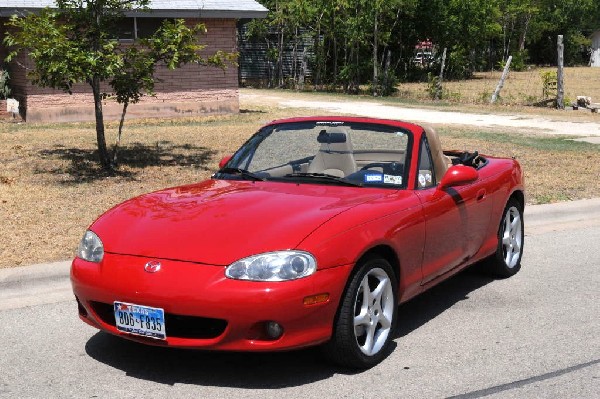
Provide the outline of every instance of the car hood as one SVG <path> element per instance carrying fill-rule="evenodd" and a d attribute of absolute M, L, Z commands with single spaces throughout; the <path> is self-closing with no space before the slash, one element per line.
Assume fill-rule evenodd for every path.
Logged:
<path fill-rule="evenodd" d="M 294 248 L 308 235 L 331 218 L 355 206 L 384 196 L 388 190 L 325 185 L 225 180 L 209 180 L 198 184 L 168 189 L 140 196 L 118 205 L 101 216 L 90 228 L 102 239 L 106 252 L 155 258 L 187 261 L 215 265 L 227 265 L 239 259 L 258 253 Z"/>

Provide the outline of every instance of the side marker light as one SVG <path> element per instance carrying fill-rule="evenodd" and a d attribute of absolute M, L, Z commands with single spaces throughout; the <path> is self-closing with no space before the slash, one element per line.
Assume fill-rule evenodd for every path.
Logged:
<path fill-rule="evenodd" d="M 308 296 L 303 299 L 303 304 L 306 306 L 314 305 L 328 302 L 329 300 L 329 293 L 323 293 L 319 294 Z"/>

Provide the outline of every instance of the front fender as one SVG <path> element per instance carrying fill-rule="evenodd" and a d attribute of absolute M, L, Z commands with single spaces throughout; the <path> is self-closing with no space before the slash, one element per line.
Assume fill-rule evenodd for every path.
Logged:
<path fill-rule="evenodd" d="M 421 204 L 413 192 L 401 192 L 401 194 L 391 195 L 379 200 L 363 204 L 337 216 L 320 227 L 301 242 L 297 248 L 311 253 L 316 257 L 319 270 L 344 265 L 355 265 L 361 257 L 375 247 L 383 245 L 392 249 L 397 257 L 399 267 L 399 291 L 401 298 L 414 295 L 419 288 L 422 278 L 421 268 L 425 238 L 425 227 Z"/>

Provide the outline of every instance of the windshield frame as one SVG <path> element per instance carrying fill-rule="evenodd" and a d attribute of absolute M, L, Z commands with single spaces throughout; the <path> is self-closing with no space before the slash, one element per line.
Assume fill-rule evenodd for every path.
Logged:
<path fill-rule="evenodd" d="M 387 123 L 382 120 L 356 120 L 346 117 L 336 119 L 326 118 L 314 118 L 307 119 L 301 118 L 288 120 L 276 121 L 264 126 L 242 144 L 223 167 L 213 175 L 212 179 L 235 180 L 246 180 L 242 173 L 228 173 L 220 171 L 229 168 L 240 169 L 247 171 L 253 160 L 257 149 L 262 144 L 264 140 L 271 136 L 275 130 L 299 129 L 303 128 L 312 129 L 319 126 L 328 127 L 341 127 L 360 128 L 384 134 L 404 134 L 407 138 L 406 147 L 397 149 L 404 152 L 404 158 L 401 184 L 396 184 L 369 182 L 365 180 L 365 184 L 359 184 L 355 181 L 342 177 L 330 175 L 333 178 L 338 178 L 339 183 L 335 183 L 335 179 L 323 179 L 315 175 L 313 180 L 306 174 L 287 174 L 283 176 L 269 176 L 267 172 L 274 169 L 291 165 L 295 173 L 294 164 L 301 161 L 309 161 L 315 156 L 300 158 L 280 165 L 276 165 L 259 171 L 249 172 L 262 178 L 258 181 L 291 183 L 296 184 L 337 184 L 346 186 L 369 187 L 374 187 L 398 190 L 407 188 L 414 142 L 414 134 L 409 128 L 397 125 L 391 121 Z"/>

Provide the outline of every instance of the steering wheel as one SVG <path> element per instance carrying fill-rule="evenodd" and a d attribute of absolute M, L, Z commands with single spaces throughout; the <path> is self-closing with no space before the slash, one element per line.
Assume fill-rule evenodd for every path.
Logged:
<path fill-rule="evenodd" d="M 370 169 L 378 167 L 382 169 L 383 173 L 395 174 L 398 175 L 402 173 L 402 164 L 397 162 L 376 162 L 365 165 L 360 169 L 361 171 Z"/>

